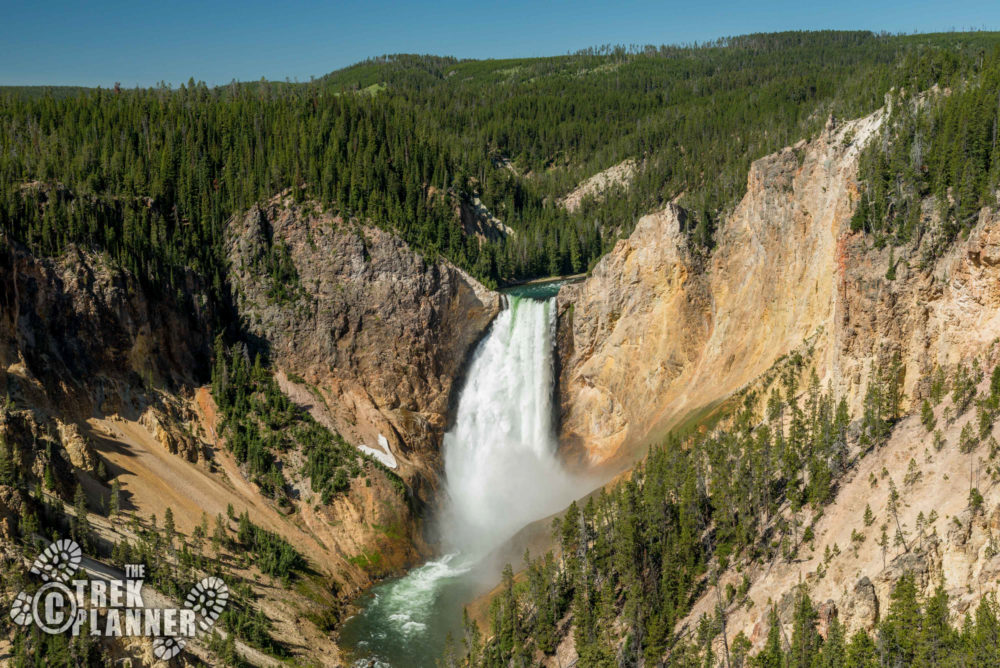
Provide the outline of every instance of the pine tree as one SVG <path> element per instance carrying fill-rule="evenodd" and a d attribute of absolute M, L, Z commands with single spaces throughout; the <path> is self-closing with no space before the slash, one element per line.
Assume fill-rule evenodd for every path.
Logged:
<path fill-rule="evenodd" d="M 916 653 L 916 661 L 918 665 L 929 666 L 938 666 L 946 663 L 946 658 L 954 652 L 957 639 L 955 630 L 951 626 L 949 618 L 948 596 L 945 591 L 943 584 L 939 584 L 934 593 L 926 603 L 922 619 L 922 626 Z"/>
<path fill-rule="evenodd" d="M 164 516 L 164 536 L 167 546 L 172 549 L 174 544 L 174 540 L 176 535 L 176 531 L 173 512 L 171 507 L 168 506 L 165 511 Z"/>
<path fill-rule="evenodd" d="M 892 423 L 898 421 L 904 396 L 902 391 L 905 368 L 902 362 L 901 354 L 897 351 L 893 355 L 889 363 L 883 372 L 882 384 L 885 388 L 885 406 L 882 412 L 885 419 Z"/>
<path fill-rule="evenodd" d="M 844 627 L 835 615 L 829 625 L 826 638 L 823 642 L 818 661 L 814 661 L 815 668 L 840 668 L 846 665 L 852 665 L 847 662 L 847 650 Z"/>
<path fill-rule="evenodd" d="M 758 668 L 784 668 L 784 653 L 782 648 L 781 627 L 781 623 L 776 609 L 773 605 L 769 611 L 768 620 L 769 629 L 766 642 L 764 647 L 756 658 L 755 665 Z"/>
<path fill-rule="evenodd" d="M 883 569 L 885 568 L 886 562 L 886 557 L 890 542 L 887 533 L 887 524 L 883 523 L 880 529 L 881 533 L 878 539 L 876 539 L 876 543 L 880 548 L 883 564 Z"/>
<path fill-rule="evenodd" d="M 814 659 L 818 654 L 823 641 L 815 627 L 819 617 L 804 586 L 800 586 L 799 590 L 796 596 L 796 604 L 793 619 L 793 630 L 787 664 L 787 668 L 811 668 Z"/>
<path fill-rule="evenodd" d="M 930 391 L 930 399 L 934 406 L 938 405 L 944 397 L 947 390 L 947 378 L 942 367 L 938 366 L 935 370 L 932 376 Z"/>
<path fill-rule="evenodd" d="M 990 388 L 990 395 L 991 405 L 994 411 L 1000 409 L 1000 365 L 996 365 L 991 373 Z"/>
<path fill-rule="evenodd" d="M 17 471 L 6 440 L 2 434 L 0 434 L 0 485 L 12 485 L 16 484 L 18 476 Z"/>
<path fill-rule="evenodd" d="M 217 553 L 227 544 L 228 536 L 225 520 L 220 512 L 216 517 L 214 530 L 212 536 L 212 542 L 216 552 Z"/>
<path fill-rule="evenodd" d="M 847 648 L 847 660 L 844 665 L 853 668 L 875 668 L 884 665 L 880 660 L 878 648 L 876 646 L 870 635 L 864 630 L 858 630 L 852 638 Z"/>
<path fill-rule="evenodd" d="M 931 405 L 928 399 L 926 397 L 921 404 L 921 421 L 927 432 L 929 433 L 933 431 L 936 425 L 936 419 Z"/>
<path fill-rule="evenodd" d="M 890 477 L 889 484 L 889 495 L 887 503 L 887 510 L 895 524 L 896 529 L 895 538 L 895 545 L 904 547 L 908 551 L 905 541 L 905 534 L 899 519 L 899 513 L 902 502 L 901 496 L 892 479 Z"/>
<path fill-rule="evenodd" d="M 982 598 L 976 611 L 974 625 L 970 632 L 963 634 L 962 642 L 966 657 L 967 665 L 979 667 L 983 667 L 1000 665 L 1000 620 L 998 620 L 998 607 L 995 595 L 987 595 Z"/>
<path fill-rule="evenodd" d="M 472 666 L 476 666 L 479 664 L 483 649 L 482 635 L 479 628 L 479 625 L 470 618 L 467 609 L 463 608 L 463 643 L 465 654 L 464 658 L 467 665 Z"/>
<path fill-rule="evenodd" d="M 110 495 L 110 516 L 115 519 L 120 513 L 120 483 L 117 478 L 112 481 Z"/>
<path fill-rule="evenodd" d="M 74 521 L 71 526 L 71 534 L 74 539 L 83 546 L 87 545 L 89 541 L 89 535 L 90 529 L 86 496 L 81 486 L 78 483 L 74 496 Z"/>
<path fill-rule="evenodd" d="M 922 618 L 916 585 L 912 574 L 904 574 L 892 589 L 890 605 L 887 616 L 879 626 L 879 642 L 888 665 L 897 665 L 908 666 L 913 665 L 916 658 L 922 626 Z"/>
<path fill-rule="evenodd" d="M 752 648 L 752 644 L 743 631 L 740 631 L 733 640 L 730 655 L 732 668 L 743 668 L 749 664 L 749 653 Z"/>

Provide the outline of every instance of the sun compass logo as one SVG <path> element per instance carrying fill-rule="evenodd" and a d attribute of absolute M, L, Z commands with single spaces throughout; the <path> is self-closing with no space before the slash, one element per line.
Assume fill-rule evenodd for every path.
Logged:
<path fill-rule="evenodd" d="M 68 632 L 75 636 L 85 632 L 93 636 L 117 637 L 126 636 L 146 636 L 154 638 L 154 655 L 163 661 L 175 657 L 200 630 L 207 633 L 212 629 L 228 602 L 229 593 L 227 585 L 217 577 L 205 577 L 189 591 L 183 608 L 149 608 L 144 605 L 141 594 L 145 567 L 139 563 L 126 565 L 125 579 L 72 579 L 80 568 L 83 557 L 79 545 L 72 540 L 63 539 L 49 545 L 32 564 L 30 572 L 45 582 L 32 594 L 22 590 L 12 602 L 10 616 L 16 625 L 28 626 L 33 623 L 45 633 L 56 634 Z"/>

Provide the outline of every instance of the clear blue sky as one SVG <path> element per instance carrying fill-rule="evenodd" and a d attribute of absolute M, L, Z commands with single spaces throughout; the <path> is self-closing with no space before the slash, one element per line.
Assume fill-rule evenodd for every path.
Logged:
<path fill-rule="evenodd" d="M 551 0 L 492 2 L 441 0 L 430 2 L 292 2 L 248 0 L 241 2 L 188 1 L 145 2 L 0 0 L 0 84 L 38 84 L 151 86 L 162 80 L 175 85 L 191 77 L 214 84 L 261 78 L 306 80 L 375 55 L 404 52 L 487 58 L 552 55 L 607 43 L 640 44 L 685 43 L 750 32 L 796 29 L 865 29 L 904 32 L 958 29 L 1000 29 L 1000 2 L 989 0 L 945 2 L 938 0 L 841 0 L 819 3 L 809 0 L 642 1 L 586 0 L 571 2 Z"/>

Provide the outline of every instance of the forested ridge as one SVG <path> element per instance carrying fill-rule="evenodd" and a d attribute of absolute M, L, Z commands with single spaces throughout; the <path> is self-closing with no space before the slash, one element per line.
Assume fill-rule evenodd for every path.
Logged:
<path fill-rule="evenodd" d="M 287 188 L 348 218 L 393 229 L 423 254 L 444 255 L 489 284 L 529 277 L 586 270 L 639 216 L 678 196 L 692 213 L 690 231 L 699 248 L 711 249 L 713 231 L 743 194 L 749 162 L 820 129 L 828 116 L 855 117 L 879 108 L 892 87 L 918 91 L 975 79 L 996 60 L 997 36 L 986 33 L 892 36 L 858 32 L 818 32 L 743 36 L 690 47 L 601 48 L 560 57 L 496 61 L 468 61 L 426 56 L 388 56 L 368 61 L 308 83 L 241 82 L 214 88 L 192 81 L 178 89 L 96 90 L 11 88 L 0 95 L 0 226 L 41 254 L 58 254 L 69 242 L 93 245 L 158 288 L 178 291 L 187 268 L 201 275 L 212 300 L 227 300 L 224 225 L 232 215 Z M 567 213 L 555 201 L 584 178 L 630 157 L 643 165 L 628 191 Z M 456 202 L 478 196 L 515 234 L 485 243 L 462 233 Z"/>
<path fill-rule="evenodd" d="M 835 616 L 821 635 L 818 612 L 803 584 L 795 593 L 793 634 L 785 636 L 773 604 L 767 613 L 767 643 L 755 656 L 746 634 L 728 632 L 724 652 L 717 643 L 732 609 L 751 604 L 749 565 L 791 561 L 816 546 L 814 527 L 847 471 L 885 445 L 902 414 L 901 360 L 893 355 L 872 370 L 860 415 L 851 415 L 844 401 L 823 390 L 812 372 L 804 389 L 798 384 L 810 367 L 808 356 L 793 354 L 770 372 L 762 388 L 743 392 L 735 409 L 711 428 L 671 434 L 625 479 L 572 506 L 551 526 L 558 549 L 539 557 L 526 553 L 521 578 L 508 566 L 490 607 L 487 632 L 467 618 L 463 638 L 452 638 L 445 663 L 451 666 L 532 666 L 570 638 L 582 666 L 662 665 L 696 667 L 816 668 L 842 666 L 996 666 L 1000 625 L 997 602 L 988 596 L 954 628 L 943 583 L 924 601 L 910 573 L 895 583 L 890 604 L 871 634 L 863 630 L 848 638 Z M 976 418 L 961 433 L 962 452 L 983 451 L 983 462 L 995 462 L 1000 450 L 990 434 L 1000 412 L 1000 365 L 993 368 L 986 391 L 976 391 L 987 374 L 976 359 L 970 367 L 960 365 L 950 374 L 938 368 L 927 381 L 931 394 L 924 402 L 922 424 L 938 449 L 943 447 L 932 409 L 950 395 L 949 420 L 975 409 Z M 868 506 L 852 532 L 852 544 L 873 540 L 885 557 L 899 554 L 926 537 L 921 528 L 937 521 L 936 513 L 909 528 L 899 522 L 907 487 L 922 474 L 913 459 L 899 489 L 889 477 L 890 502 L 883 517 L 876 517 Z M 690 624 L 680 624 L 703 593 L 717 601 L 714 612 Z M 741 583 L 720 585 L 720 574 L 731 566 L 744 573 Z M 982 494 L 970 482 L 969 509 L 984 513 Z M 816 575 L 821 579 L 834 554 L 828 544 Z"/>
<path fill-rule="evenodd" d="M 962 75 L 950 78 L 950 84 L 927 89 L 920 87 L 896 90 L 890 97 L 890 115 L 880 140 L 870 143 L 862 157 L 859 168 L 862 191 L 851 227 L 871 235 L 876 244 L 913 245 L 923 248 L 923 260 L 932 259 L 940 255 L 956 237 L 969 231 L 976 221 L 981 207 L 995 205 L 997 189 L 1000 184 L 1000 146 L 998 142 L 998 122 L 1000 118 L 1000 51 L 995 48 L 978 53 L 969 68 L 955 59 L 941 65 Z"/>

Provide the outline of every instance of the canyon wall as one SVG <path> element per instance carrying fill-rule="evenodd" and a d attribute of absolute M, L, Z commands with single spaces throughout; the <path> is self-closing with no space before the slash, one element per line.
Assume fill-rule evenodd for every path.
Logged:
<path fill-rule="evenodd" d="M 976 417 L 973 409 L 957 417 L 949 398 L 935 410 L 942 437 L 937 446 L 914 412 L 928 392 L 931 371 L 977 360 L 988 373 L 1000 356 L 1000 214 L 985 208 L 967 238 L 957 240 L 942 258 L 925 255 L 922 246 L 880 247 L 849 229 L 857 193 L 858 152 L 876 135 L 885 114 L 881 113 L 838 125 L 831 121 L 819 136 L 754 162 L 745 196 L 723 225 L 709 260 L 697 255 L 687 246 L 684 209 L 673 205 L 639 220 L 630 238 L 619 241 L 584 282 L 563 288 L 559 295 L 560 389 L 563 441 L 567 456 L 592 465 L 614 460 L 676 425 L 703 415 L 741 390 L 754 386 L 783 356 L 802 351 L 823 385 L 847 399 L 854 416 L 859 417 L 872 370 L 898 353 L 903 366 L 904 409 L 911 413 L 896 428 L 888 444 L 862 459 L 839 485 L 835 499 L 814 525 L 815 539 L 797 559 L 754 564 L 745 571 L 725 570 L 719 585 L 739 587 L 745 573 L 751 578 L 747 596 L 726 604 L 728 640 L 742 630 L 758 648 L 766 638 L 768 609 L 776 604 L 783 623 L 790 623 L 794 588 L 804 582 L 828 621 L 835 614 L 851 629 L 873 628 L 889 604 L 890 589 L 904 572 L 913 572 L 925 594 L 943 581 L 949 593 L 955 622 L 986 593 L 996 591 L 1000 560 L 993 536 L 1000 523 L 1000 493 L 986 452 L 961 446 L 962 429 Z M 909 543 L 883 551 L 876 545 L 876 525 L 866 528 L 861 519 L 868 504 L 881 524 L 888 515 L 888 480 L 900 487 L 907 508 L 900 515 Z M 713 615 L 718 599 L 710 586 L 678 631 L 691 633 L 702 614 Z M 983 493 L 982 511 L 968 508 L 969 488 Z M 933 230 L 936 212 L 928 204 L 923 221 Z"/>
<path fill-rule="evenodd" d="M 227 238 L 233 299 L 241 337 L 274 362 L 283 391 L 353 445 L 388 448 L 400 474 L 422 502 L 431 502 L 440 466 L 439 449 L 455 388 L 471 350 L 502 307 L 500 297 L 445 260 L 426 261 L 393 234 L 377 228 L 352 225 L 319 212 L 318 204 L 295 204 L 286 194 L 229 221 Z M 182 276 L 176 291 L 148 286 L 101 255 L 71 246 L 57 258 L 38 257 L 6 237 L 0 240 L 0 393 L 20 409 L 29 409 L 55 434 L 68 425 L 99 441 L 111 432 L 124 438 L 127 431 L 109 425 L 115 420 L 133 424 L 171 455 L 206 464 L 211 449 L 219 444 L 211 395 L 203 387 L 210 379 L 215 317 L 194 274 Z M 356 519 L 358 527 L 380 521 L 378 495 L 367 491 L 332 514 Z M 403 523 L 408 532 L 418 524 L 414 509 L 402 506 L 383 525 Z M 341 552 L 362 551 L 369 545 L 359 528 Z M 410 554 L 394 561 L 395 569 L 416 557 Z"/>
<path fill-rule="evenodd" d="M 197 295 L 201 289 L 193 275 L 182 277 L 184 301 L 178 302 L 175 294 L 154 295 L 130 273 L 114 269 L 99 255 L 72 246 L 58 258 L 39 258 L 6 238 L 0 236 L 0 388 L 14 396 L 21 396 L 33 405 L 57 411 L 75 419 L 87 419 L 91 414 L 140 409 L 140 402 L 132 400 L 137 390 L 154 385 L 176 392 L 208 380 L 211 347 L 210 326 L 212 314 Z"/>
<path fill-rule="evenodd" d="M 440 465 L 439 448 L 455 386 L 471 350 L 501 308 L 500 297 L 447 261 L 430 262 L 413 252 L 395 236 L 378 228 L 354 226 L 319 211 L 315 204 L 296 205 L 289 197 L 279 197 L 230 222 L 228 243 L 232 280 L 243 328 L 264 343 L 283 375 L 283 387 L 295 398 L 311 406 L 313 414 L 352 443 L 378 448 L 381 434 L 400 466 L 400 473 L 423 494 L 436 480 Z M 285 299 L 275 299 L 275 283 L 262 260 L 268 252 L 286 252 L 296 274 Z"/>
<path fill-rule="evenodd" d="M 279 197 L 228 222 L 227 244 L 232 305 L 238 319 L 227 333 L 270 359 L 283 392 L 354 446 L 387 447 L 396 471 L 369 465 L 326 504 L 312 490 L 304 468 L 306 456 L 297 446 L 279 454 L 288 498 L 280 502 L 263 494 L 225 446 L 209 383 L 218 318 L 194 274 L 181 276 L 175 289 L 157 289 L 97 253 L 71 246 L 57 258 L 40 257 L 8 238 L 0 238 L 0 459 L 4 475 L 0 488 L 0 562 L 22 559 L 12 539 L 24 510 L 38 505 L 25 490 L 39 481 L 69 504 L 79 487 L 85 492 L 95 530 L 110 538 L 135 540 L 126 522 L 106 517 L 112 477 L 119 482 L 123 508 L 145 522 L 171 508 L 177 530 L 190 535 L 206 518 L 247 511 L 254 523 L 287 539 L 306 559 L 322 595 L 263 584 L 256 588 L 256 603 L 273 622 L 276 635 L 322 665 L 342 665 L 330 633 L 303 621 L 303 610 L 327 620 L 318 600 L 339 608 L 380 577 L 399 572 L 430 555 L 421 520 L 438 479 L 440 438 L 469 353 L 501 308 L 501 298 L 444 260 L 426 260 L 385 230 L 348 224 L 320 213 L 316 205 Z"/>
<path fill-rule="evenodd" d="M 776 361 L 819 333 L 832 331 L 838 298 L 839 247 L 853 211 L 854 179 L 859 152 L 881 124 L 882 112 L 837 127 L 831 122 L 819 137 L 753 162 L 746 195 L 725 222 L 710 260 L 693 257 L 684 232 L 685 211 L 674 205 L 638 220 L 634 231 L 597 264 L 588 280 L 565 288 L 559 293 L 562 429 L 565 447 L 593 464 L 606 461 L 693 412 L 721 400 L 760 375 Z"/>

